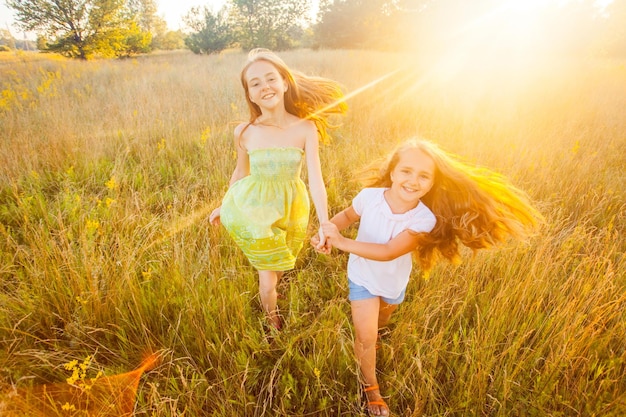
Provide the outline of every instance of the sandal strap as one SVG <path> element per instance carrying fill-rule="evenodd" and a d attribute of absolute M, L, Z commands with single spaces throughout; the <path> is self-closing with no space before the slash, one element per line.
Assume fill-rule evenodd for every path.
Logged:
<path fill-rule="evenodd" d="M 386 403 L 383 401 L 370 401 L 369 400 L 368 405 L 376 405 L 388 407 Z"/>
<path fill-rule="evenodd" d="M 364 392 L 368 392 L 372 391 L 379 390 L 379 385 L 372 385 L 374 386 L 370 386 L 366 388 L 364 388 Z"/>

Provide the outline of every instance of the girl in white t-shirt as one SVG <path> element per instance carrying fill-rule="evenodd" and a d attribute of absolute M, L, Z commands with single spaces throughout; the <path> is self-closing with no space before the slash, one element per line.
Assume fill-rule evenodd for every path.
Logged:
<path fill-rule="evenodd" d="M 311 242 L 319 252 L 328 253 L 334 247 L 350 253 L 348 264 L 349 296 L 356 339 L 354 349 L 361 371 L 370 415 L 389 415 L 389 407 L 381 396 L 376 374 L 376 346 L 379 329 L 387 324 L 392 314 L 403 300 L 412 267 L 411 253 L 415 253 L 423 270 L 428 270 L 437 259 L 444 258 L 454 262 L 459 258 L 458 241 L 475 250 L 488 247 L 509 237 L 527 238 L 543 218 L 531 205 L 525 194 L 496 173 L 464 164 L 430 142 L 412 139 L 403 143 L 385 159 L 365 170 L 361 178 L 366 186 L 353 200 L 352 205 L 321 226 L 328 243 L 320 245 L 318 236 L 314 236 Z M 358 233 L 355 240 L 344 237 L 339 232 L 359 221 Z"/>

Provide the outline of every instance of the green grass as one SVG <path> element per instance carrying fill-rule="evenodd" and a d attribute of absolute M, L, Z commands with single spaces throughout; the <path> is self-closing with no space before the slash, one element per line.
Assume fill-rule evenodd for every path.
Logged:
<path fill-rule="evenodd" d="M 244 54 L 232 53 L 216 56 L 170 54 L 119 61 L 14 60 L 0 64 L 0 388 L 4 391 L 63 381 L 69 376 L 64 363 L 94 355 L 89 374 L 113 375 L 137 367 L 146 351 L 160 352 L 161 363 L 141 378 L 135 416 L 363 416 L 363 394 L 352 349 L 353 338 L 345 277 L 346 254 L 325 257 L 305 247 L 295 268 L 279 283 L 280 305 L 287 327 L 268 344 L 257 294 L 257 276 L 223 229 L 208 224 L 208 213 L 219 204 L 235 164 L 231 129 L 248 116 L 238 79 Z M 508 244 L 473 256 L 467 253 L 461 265 L 439 264 L 426 280 L 416 269 L 404 303 L 393 318 L 378 361 L 381 386 L 395 416 L 618 416 L 626 414 L 626 277 L 625 258 L 626 72 L 623 61 L 553 61 L 516 66 L 492 61 L 443 69 L 407 55 L 362 51 L 294 51 L 280 54 L 290 66 L 305 72 L 337 79 L 351 92 L 401 67 L 400 71 L 349 99 L 350 110 L 321 154 L 332 214 L 346 207 L 358 189 L 351 174 L 404 138 L 421 134 L 473 162 L 497 169 L 529 193 L 548 221 L 538 237 L 529 242 Z"/>

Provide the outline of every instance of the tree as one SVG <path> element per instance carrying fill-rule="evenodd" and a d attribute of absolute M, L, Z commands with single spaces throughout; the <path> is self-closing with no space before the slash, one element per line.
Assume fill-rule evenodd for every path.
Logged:
<path fill-rule="evenodd" d="M 116 57 L 128 57 L 139 54 L 151 52 L 152 48 L 151 46 L 152 42 L 152 34 L 148 31 L 141 30 L 136 22 L 131 20 L 127 27 L 120 30 L 121 38 L 120 45 L 114 48 Z"/>
<path fill-rule="evenodd" d="M 296 33 L 307 20 L 306 16 L 310 6 L 310 0 L 232 0 L 231 19 L 236 30 L 236 38 L 243 49 L 250 49 L 256 47 L 264 47 L 276 50 L 288 49 L 295 46 L 295 42 L 288 34 Z"/>
<path fill-rule="evenodd" d="M 123 56 L 145 50 L 143 46 L 147 36 L 141 32 L 126 6 L 125 0 L 7 0 L 7 5 L 16 12 L 16 20 L 23 30 L 39 32 L 40 36 L 46 38 L 45 46 L 47 51 L 56 52 L 69 57 L 85 59 L 95 56 Z"/>
<path fill-rule="evenodd" d="M 45 0 L 7 0 L 7 5 L 16 11 L 16 20 L 23 29 L 30 31 L 43 31 L 50 39 L 47 44 L 49 49 L 71 57 L 86 59 L 92 52 L 94 40 L 109 27 L 111 22 L 106 21 L 111 15 L 120 10 L 121 4 L 115 0 L 67 0 L 63 1 Z"/>
<path fill-rule="evenodd" d="M 15 39 L 9 30 L 1 29 L 0 30 L 0 45 L 5 46 L 10 50 L 14 49 L 16 48 Z"/>
<path fill-rule="evenodd" d="M 387 36 L 393 31 L 393 27 L 389 23 L 390 11 L 389 7 L 392 2 L 385 0 L 336 0 L 332 2 L 326 1 L 321 3 L 318 15 L 318 22 L 315 26 L 315 38 L 320 46 L 334 48 L 378 48 L 387 46 L 388 42 Z"/>
<path fill-rule="evenodd" d="M 152 47 L 155 49 L 168 50 L 172 50 L 181 49 L 185 48 L 185 41 L 184 43 L 185 36 L 182 31 L 179 30 L 175 31 L 167 31 L 163 33 L 159 33 L 156 37 L 153 38 Z"/>
<path fill-rule="evenodd" d="M 167 35 L 168 32 L 167 24 L 164 19 L 157 15 L 158 7 L 155 0 L 126 0 L 126 11 L 128 19 L 133 20 L 137 25 L 141 33 L 151 33 L 151 42 L 149 50 L 158 49 L 167 49 L 165 39 L 166 35 L 173 39 L 173 35 Z"/>
<path fill-rule="evenodd" d="M 168 29 L 167 24 L 163 18 L 154 15 L 154 18 L 147 27 L 151 28 L 148 30 L 152 35 L 151 49 L 178 49 L 176 48 L 166 48 L 167 43 L 166 38 L 170 32 Z M 184 48 L 184 44 L 182 44 L 182 36 L 181 38 L 181 43 Z"/>
<path fill-rule="evenodd" d="M 41 51 L 46 51 L 48 48 L 48 39 L 44 36 L 39 35 L 36 40 L 37 49 Z"/>
<path fill-rule="evenodd" d="M 164 23 L 163 19 L 157 16 L 158 7 L 154 0 L 127 0 L 126 5 L 128 17 L 135 20 L 139 28 L 143 31 L 153 33 L 162 22 Z"/>
<path fill-rule="evenodd" d="M 222 8 L 219 12 L 214 13 L 206 7 L 195 7 L 183 18 L 186 24 L 193 32 L 185 40 L 185 45 L 193 52 L 197 54 L 209 54 L 219 52 L 230 46 L 233 38 L 231 29 L 227 21 L 226 14 L 226 9 Z"/>

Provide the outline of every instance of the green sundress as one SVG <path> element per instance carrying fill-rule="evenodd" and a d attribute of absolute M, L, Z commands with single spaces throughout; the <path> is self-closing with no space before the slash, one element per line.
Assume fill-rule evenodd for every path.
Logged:
<path fill-rule="evenodd" d="M 286 271 L 293 268 L 298 254 L 302 247 L 306 236 L 309 217 L 310 204 L 306 186 L 300 177 L 304 154 L 302 148 L 292 147 L 281 147 L 252 150 L 248 152 L 250 164 L 250 174 L 234 183 L 224 196 L 220 212 L 221 222 L 254 267 L 258 270 Z"/>

